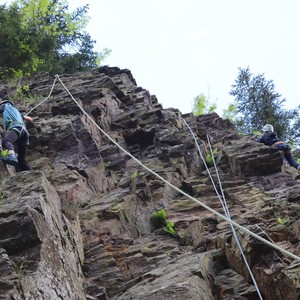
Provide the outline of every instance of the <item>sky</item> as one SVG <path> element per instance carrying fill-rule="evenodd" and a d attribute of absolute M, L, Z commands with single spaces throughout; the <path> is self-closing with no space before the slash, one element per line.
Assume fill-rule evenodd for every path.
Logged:
<path fill-rule="evenodd" d="M 177 108 L 183 113 L 191 112 L 194 98 L 203 92 L 211 102 L 215 102 L 220 115 L 234 100 L 229 92 L 237 77 L 240 68 L 249 68 L 254 75 L 264 74 L 266 80 L 272 80 L 275 85 L 275 90 L 287 100 L 285 108 L 294 108 L 300 104 L 298 92 L 300 65 L 300 20 L 299 16 L 300 0 L 152 0 L 68 0 L 70 11 L 89 3 L 89 20 L 86 30 L 96 42 L 95 50 L 100 51 L 104 48 L 109 48 L 112 52 L 102 64 L 130 70 L 138 85 L 149 91 L 151 95 L 155 95 L 164 108 Z"/>

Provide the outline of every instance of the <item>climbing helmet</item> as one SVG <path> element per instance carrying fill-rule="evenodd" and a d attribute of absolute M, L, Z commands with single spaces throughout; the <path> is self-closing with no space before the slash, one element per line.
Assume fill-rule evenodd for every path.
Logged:
<path fill-rule="evenodd" d="M 266 124 L 262 129 L 263 132 L 273 132 L 274 130 L 273 126 L 270 124 Z"/>

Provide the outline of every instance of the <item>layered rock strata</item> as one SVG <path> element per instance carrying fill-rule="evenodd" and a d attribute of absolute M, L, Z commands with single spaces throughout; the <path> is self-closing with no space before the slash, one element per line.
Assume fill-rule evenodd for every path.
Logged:
<path fill-rule="evenodd" d="M 173 188 L 145 169 L 113 143 L 99 130 L 98 126 L 122 147 L 149 168 L 175 186 L 204 204 L 223 214 L 223 206 L 211 182 L 213 178 L 219 195 L 223 191 L 232 220 L 280 247 L 300 257 L 300 201 L 299 182 L 295 173 L 282 160 L 280 153 L 253 140 L 251 136 L 240 136 L 229 121 L 221 119 L 216 113 L 196 117 L 191 114 L 182 115 L 176 108 L 163 109 L 156 98 L 143 88 L 138 86 L 130 71 L 117 68 L 102 67 L 91 72 L 59 76 L 62 81 L 85 112 L 79 107 L 60 83 L 56 83 L 51 97 L 31 113 L 35 124 L 29 128 L 31 136 L 28 159 L 34 171 L 9 173 L 4 165 L 0 165 L 0 299 L 112 299 L 116 300 L 143 299 L 260 299 L 246 267 L 229 224 Z M 237 229 L 237 235 L 264 300 L 300 299 L 300 263 L 292 258 Z M 10 96 L 25 112 L 34 106 L 28 101 L 35 97 L 40 101 L 48 95 L 54 79 L 45 73 L 20 82 L 29 87 L 29 94 L 18 100 L 13 86 L 4 83 L 0 84 L 0 97 Z M 216 159 L 218 172 L 211 166 L 208 171 L 200 157 L 192 135 L 183 120 L 187 122 L 195 133 L 198 144 L 204 156 L 209 153 L 208 136 L 213 149 L 219 150 Z M 166 211 L 165 223 L 155 224 L 153 215 L 160 210 Z M 218 186 L 218 175 L 223 186 Z"/>

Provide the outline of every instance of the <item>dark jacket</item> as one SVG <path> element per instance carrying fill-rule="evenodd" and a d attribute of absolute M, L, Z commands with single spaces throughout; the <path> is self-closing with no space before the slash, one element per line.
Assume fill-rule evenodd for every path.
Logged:
<path fill-rule="evenodd" d="M 274 145 L 273 147 L 278 150 L 283 151 L 284 155 L 285 158 L 290 165 L 295 168 L 298 169 L 300 168 L 300 164 L 294 159 L 292 154 L 291 147 L 287 144 L 280 140 L 275 132 L 268 132 L 270 133 L 266 133 L 256 141 L 262 143 L 263 143 L 268 146 L 270 146 Z"/>
<path fill-rule="evenodd" d="M 277 132 L 268 132 L 270 133 L 266 133 L 256 141 L 262 143 L 263 143 L 268 146 L 270 146 L 279 141 L 281 141 L 278 137 L 276 133 Z"/>

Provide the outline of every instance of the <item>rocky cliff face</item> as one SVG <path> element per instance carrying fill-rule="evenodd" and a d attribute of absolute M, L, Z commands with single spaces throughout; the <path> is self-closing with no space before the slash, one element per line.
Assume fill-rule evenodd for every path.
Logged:
<path fill-rule="evenodd" d="M 129 70 L 103 67 L 88 73 L 60 76 L 73 96 L 96 123 L 91 121 L 80 109 L 60 83 L 56 83 L 51 97 L 31 113 L 35 124 L 29 128 L 32 140 L 27 157 L 34 171 L 16 173 L 10 177 L 4 165 L 0 164 L 0 299 L 112 299 L 116 300 L 143 299 L 259 299 L 255 288 L 228 223 L 177 191 L 143 168 L 114 144 L 97 128 L 97 124 L 122 147 L 149 168 L 172 184 L 220 213 L 224 214 L 223 209 L 199 154 L 192 136 L 183 120 L 189 124 L 195 133 L 202 152 L 207 155 L 207 134 L 214 149 L 218 149 L 217 166 L 228 208 L 234 221 L 280 247 L 300 257 L 300 196 L 299 183 L 293 170 L 282 163 L 280 153 L 238 134 L 230 123 L 214 113 L 197 117 L 191 114 L 183 115 L 176 109 L 164 109 L 148 91 L 138 86 Z M 237 229 L 237 233 L 246 257 L 264 299 L 300 299 L 300 265 L 298 261 Z M 49 94 L 53 81 L 46 73 L 21 82 L 30 87 L 29 96 L 36 95 L 41 100 Z M 0 87 L 0 96 L 15 95 L 15 87 L 2 83 Z M 28 111 L 33 105 L 23 100 L 23 110 Z M 212 166 L 209 170 L 213 179 L 217 179 L 216 172 Z M 167 213 L 162 219 L 154 215 L 158 211 Z"/>

